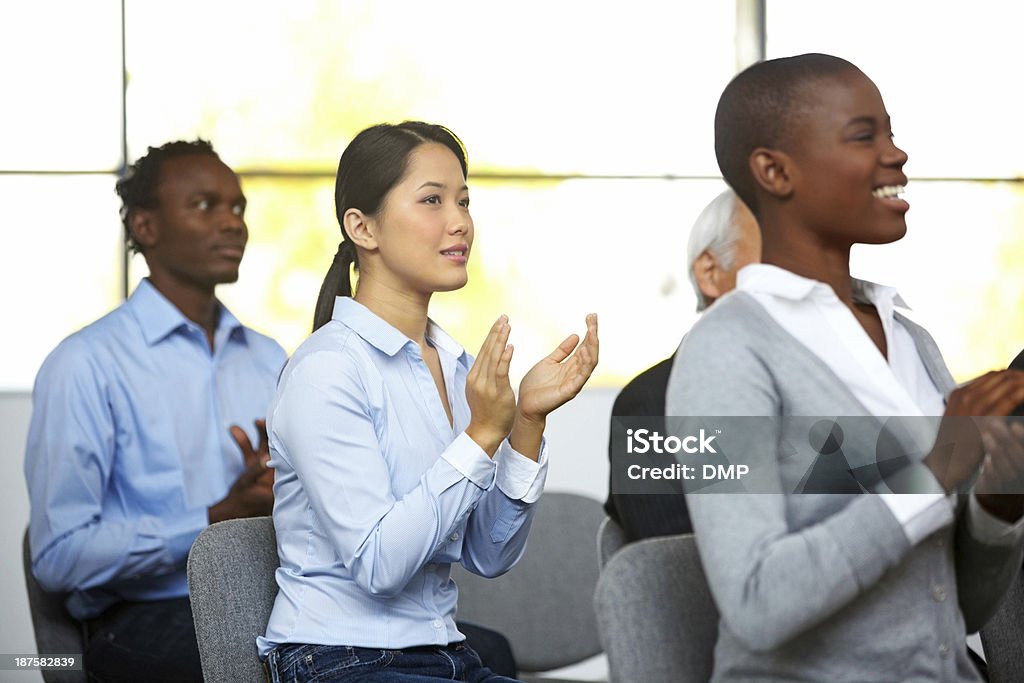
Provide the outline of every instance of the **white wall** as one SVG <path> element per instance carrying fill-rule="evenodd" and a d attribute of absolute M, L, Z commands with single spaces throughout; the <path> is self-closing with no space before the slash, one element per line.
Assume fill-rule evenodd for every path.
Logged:
<path fill-rule="evenodd" d="M 29 393 L 0 393 L 0 465 L 6 476 L 0 478 L 0 547 L 7 549 L 0 566 L 0 653 L 35 653 L 35 648 L 21 562 L 21 547 L 23 532 L 28 522 L 29 508 L 22 463 L 27 430 L 31 412 L 31 401 Z M 606 495 L 609 470 L 607 444 L 611 406 L 618 389 L 595 389 L 583 392 L 579 397 L 550 416 L 547 436 L 551 458 L 547 490 L 575 492 L 603 501 Z M 599 660 L 565 673 L 589 679 L 599 678 L 604 672 L 604 662 Z M 40 673 L 0 671 L 0 683 L 41 680 Z"/>

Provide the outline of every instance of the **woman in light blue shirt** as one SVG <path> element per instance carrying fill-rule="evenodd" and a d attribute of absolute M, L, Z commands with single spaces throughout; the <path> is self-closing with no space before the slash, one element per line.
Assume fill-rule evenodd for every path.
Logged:
<path fill-rule="evenodd" d="M 465 286 L 474 233 L 469 207 L 466 157 L 460 141 L 444 127 L 417 122 L 375 125 L 356 136 L 341 157 L 336 184 L 336 207 L 343 238 L 319 296 L 312 335 L 300 346 L 284 370 L 268 420 L 272 459 L 276 472 L 274 517 L 281 565 L 276 574 L 279 590 L 265 636 L 257 643 L 275 681 L 509 681 L 484 668 L 455 625 L 457 588 L 449 575 L 452 562 L 483 576 L 497 576 L 511 568 L 523 553 L 535 503 L 542 492 L 548 462 L 542 435 L 547 414 L 577 394 L 591 374 L 598 358 L 597 316 L 588 316 L 585 340 L 573 334 L 522 378 L 518 402 L 507 377 L 512 350 L 506 316 L 495 321 L 475 360 L 427 316 L 431 294 Z M 358 291 L 351 296 L 350 265 L 360 272 Z"/>

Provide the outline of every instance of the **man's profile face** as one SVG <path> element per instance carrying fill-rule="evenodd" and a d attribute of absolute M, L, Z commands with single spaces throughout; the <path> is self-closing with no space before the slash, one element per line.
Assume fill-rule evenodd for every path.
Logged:
<path fill-rule="evenodd" d="M 152 274 L 185 286 L 212 290 L 216 284 L 236 282 L 248 235 L 244 219 L 246 201 L 236 175 L 218 157 L 208 154 L 195 154 L 168 159 L 161 164 L 160 179 L 156 192 L 158 208 L 147 210 L 151 228 L 144 254 Z"/>

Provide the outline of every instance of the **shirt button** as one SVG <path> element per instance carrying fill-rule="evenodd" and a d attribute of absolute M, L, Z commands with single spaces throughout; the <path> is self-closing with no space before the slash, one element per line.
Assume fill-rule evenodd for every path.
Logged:
<path fill-rule="evenodd" d="M 456 532 L 451 534 L 450 539 L 452 541 L 457 541 L 459 538 L 459 534 Z"/>
<path fill-rule="evenodd" d="M 941 657 L 944 658 L 948 657 L 950 650 L 949 646 L 944 643 L 939 646 L 939 652 Z"/>
<path fill-rule="evenodd" d="M 933 587 L 932 591 L 932 595 L 933 599 L 937 602 L 943 602 L 946 598 L 946 593 L 943 587 L 938 585 Z"/>
<path fill-rule="evenodd" d="M 431 622 L 431 624 L 435 629 L 439 629 L 443 627 L 444 625 L 442 620 L 440 619 L 436 619 Z"/>

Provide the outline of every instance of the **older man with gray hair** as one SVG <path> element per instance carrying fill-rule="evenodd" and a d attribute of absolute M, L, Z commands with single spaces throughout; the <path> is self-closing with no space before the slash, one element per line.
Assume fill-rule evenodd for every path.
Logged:
<path fill-rule="evenodd" d="M 756 221 L 746 205 L 728 188 L 712 200 L 699 215 L 691 230 L 687 246 L 688 275 L 697 298 L 697 311 L 703 311 L 716 300 L 735 288 L 737 273 L 743 266 L 760 261 L 761 239 Z M 608 498 L 604 507 L 607 514 L 622 527 L 629 542 L 651 537 L 691 532 L 692 528 L 682 492 L 677 496 L 612 493 L 610 480 Z M 617 397 L 613 405 L 612 418 L 665 416 L 665 393 L 674 357 L 669 357 L 640 374 L 626 385 Z M 616 446 L 614 428 L 609 440 L 609 459 L 613 458 Z"/>

